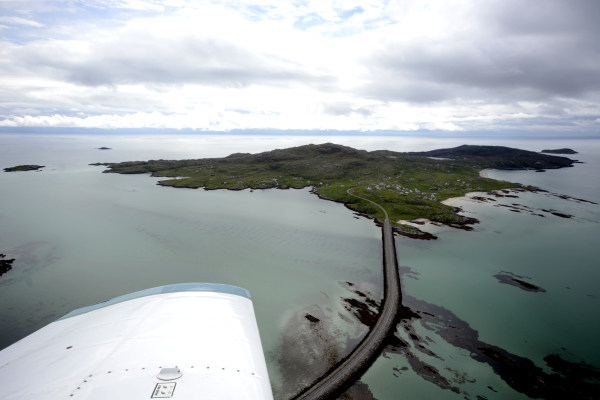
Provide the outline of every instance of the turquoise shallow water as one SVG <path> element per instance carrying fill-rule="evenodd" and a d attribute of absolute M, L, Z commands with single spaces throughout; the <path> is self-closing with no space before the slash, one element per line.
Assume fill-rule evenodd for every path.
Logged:
<path fill-rule="evenodd" d="M 583 362 L 600 368 L 600 348 L 596 345 L 600 326 L 600 269 L 597 261 L 600 257 L 600 206 L 554 195 L 563 194 L 600 203 L 600 159 L 597 144 L 591 144 L 574 157 L 586 162 L 572 168 L 539 173 L 531 171 L 490 171 L 493 178 L 533 185 L 550 191 L 546 193 L 512 193 L 519 197 L 501 198 L 480 194 L 496 201 L 459 200 L 452 204 L 464 209 L 464 214 L 480 220 L 472 232 L 443 228 L 432 228 L 440 238 L 436 241 L 424 242 L 396 239 L 400 265 L 410 267 L 412 274 L 403 275 L 405 295 L 443 307 L 477 331 L 479 341 L 505 350 L 514 355 L 528 359 L 547 373 L 554 373 L 543 358 L 556 353 L 566 360 L 578 363 Z M 434 330 L 416 321 L 414 329 L 421 337 L 430 337 L 425 346 L 440 358 L 422 354 L 414 346 L 412 352 L 417 358 L 434 367 L 447 379 L 447 386 L 426 380 L 426 374 L 416 372 L 408 366 L 407 357 L 389 352 L 371 368 L 364 379 L 378 399 L 396 399 L 401 392 L 404 399 L 441 398 L 477 398 L 519 399 L 528 397 L 510 386 L 494 372 L 489 363 L 474 359 L 474 353 L 448 343 L 448 338 L 439 337 Z M 501 283 L 493 275 L 509 273 L 546 290 L 540 293 L 525 291 L 515 286 Z M 547 211 L 556 211 L 573 216 L 566 220 Z"/>
<path fill-rule="evenodd" d="M 336 332 L 338 349 L 348 349 L 367 331 L 346 312 L 339 299 L 352 296 L 344 282 L 362 283 L 377 300 L 381 293 L 381 246 L 379 229 L 369 220 L 358 218 L 340 204 L 323 201 L 305 190 L 237 192 L 172 189 L 156 186 L 156 179 L 143 175 L 127 176 L 101 173 L 102 167 L 88 166 L 91 162 L 224 156 L 237 151 L 251 152 L 329 141 L 371 150 L 384 148 L 399 151 L 424 150 L 470 143 L 508 145 L 532 150 L 569 146 L 582 151 L 574 157 L 586 162 L 572 168 L 547 172 L 493 171 L 492 177 L 540 186 L 548 191 L 600 202 L 600 147 L 597 141 L 513 141 L 395 137 L 314 137 L 294 136 L 232 137 L 221 135 L 154 136 L 68 135 L 1 135 L 0 140 L 0 168 L 31 162 L 46 165 L 42 172 L 0 173 L 0 251 L 17 259 L 13 270 L 0 278 L 0 347 L 4 347 L 75 308 L 148 287 L 188 281 L 228 283 L 244 287 L 251 291 L 272 379 L 275 386 L 286 385 L 280 370 L 282 356 L 290 327 L 308 311 L 334 317 L 330 332 Z M 480 341 L 528 359 L 550 373 L 543 357 L 555 353 L 571 361 L 600 365 L 600 355 L 595 343 L 600 321 L 598 279 L 600 219 L 598 205 L 567 200 L 545 193 L 519 193 L 517 198 L 497 198 L 495 203 L 520 204 L 520 213 L 490 202 L 459 201 L 466 214 L 481 220 L 471 232 L 434 226 L 438 241 L 418 241 L 397 237 L 399 260 L 404 269 L 403 280 L 405 296 L 415 307 L 422 302 L 443 308 L 477 332 Z M 474 359 L 470 351 L 450 343 L 423 320 L 412 322 L 413 335 L 424 338 L 429 354 L 419 351 L 406 332 L 400 335 L 415 346 L 410 354 L 387 351 L 362 379 L 377 399 L 416 398 L 526 398 L 511 387 L 487 364 Z M 502 284 L 494 276 L 504 271 L 521 276 L 546 290 L 542 293 L 527 292 L 515 286 Z M 445 387 L 419 370 L 416 359 L 435 368 L 449 382 Z M 542 211 L 543 218 L 523 211 L 525 206 L 535 210 L 550 209 L 573 215 L 569 220 Z M 108 152 L 95 149 L 100 145 L 114 148 Z"/>
<path fill-rule="evenodd" d="M 16 260 L 11 271 L 0 278 L 0 346 L 4 347 L 76 308 L 142 289 L 181 282 L 212 282 L 232 284 L 246 288 L 251 292 L 274 385 L 279 381 L 277 360 L 281 352 L 282 331 L 295 314 L 316 303 L 333 313 L 340 307 L 338 299 L 346 293 L 340 282 L 351 281 L 366 282 L 377 294 L 381 279 L 380 232 L 370 220 L 355 218 L 352 212 L 339 204 L 320 200 L 308 190 L 226 191 L 183 190 L 156 186 L 157 180 L 146 175 L 128 176 L 102 173 L 103 167 L 89 166 L 91 162 L 113 160 L 204 157 L 228 154 L 230 149 L 222 150 L 222 137 L 199 137 L 200 145 L 188 137 L 171 140 L 162 137 L 124 138 L 85 136 L 0 136 L 2 167 L 30 163 L 47 165 L 41 172 L 0 173 L 0 236 L 1 252 Z M 342 322 L 339 347 L 367 332 L 354 323 Z M 264 141 L 249 151 L 266 150 L 270 142 Z M 108 143 L 115 150 L 101 151 L 94 148 Z"/>

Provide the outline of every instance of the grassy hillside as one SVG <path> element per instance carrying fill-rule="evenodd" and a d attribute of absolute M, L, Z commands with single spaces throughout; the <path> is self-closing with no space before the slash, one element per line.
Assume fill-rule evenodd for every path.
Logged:
<path fill-rule="evenodd" d="M 158 160 L 102 164 L 109 167 L 105 172 L 126 174 L 149 173 L 153 176 L 171 178 L 160 181 L 159 185 L 188 188 L 227 189 L 303 188 L 309 186 L 322 198 L 344 203 L 350 208 L 383 221 L 383 213 L 371 204 L 347 193 L 347 189 L 352 188 L 353 193 L 382 205 L 387 211 L 392 222 L 422 218 L 448 224 L 465 224 L 467 220 L 456 213 L 454 208 L 441 204 L 444 199 L 460 196 L 473 191 L 486 191 L 516 187 L 521 185 L 479 177 L 479 171 L 484 168 L 558 168 L 572 165 L 573 161 L 569 159 L 503 147 L 489 146 L 465 146 L 420 153 L 403 153 L 387 151 L 377 151 L 369 152 L 335 144 L 328 143 L 317 145 L 309 145 L 254 154 L 236 153 L 227 157 L 177 161 Z M 403 225 L 397 227 L 407 233 L 419 233 L 415 229 Z"/>

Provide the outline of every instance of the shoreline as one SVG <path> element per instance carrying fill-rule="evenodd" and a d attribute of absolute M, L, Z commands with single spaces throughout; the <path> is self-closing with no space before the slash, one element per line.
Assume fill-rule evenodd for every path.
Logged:
<path fill-rule="evenodd" d="M 481 196 L 503 190 L 502 188 L 497 190 L 493 190 L 489 192 L 479 191 L 467 192 L 464 196 L 454 197 L 449 198 L 441 201 L 442 204 L 447 205 L 452 207 L 456 207 L 456 203 L 467 200 L 471 200 L 474 196 Z M 492 168 L 486 168 L 479 171 L 479 176 L 483 178 L 494 179 L 496 178 L 491 178 L 491 173 L 496 170 Z M 513 190 L 518 188 L 516 186 Z"/>
<path fill-rule="evenodd" d="M 488 168 L 481 170 L 479 173 L 480 176 L 484 178 L 488 178 L 492 179 L 494 178 L 490 178 L 490 174 L 496 170 L 489 168 Z"/>
<path fill-rule="evenodd" d="M 473 192 L 469 192 L 464 195 L 465 196 L 456 197 L 452 197 L 441 201 L 442 204 L 447 205 L 453 207 L 458 207 L 461 202 L 464 201 L 468 201 L 472 199 L 473 197 L 485 195 L 489 192 L 475 191 Z"/>
<path fill-rule="evenodd" d="M 462 200 L 468 200 L 470 195 L 486 194 L 488 192 L 477 191 L 469 192 L 464 195 L 465 196 L 453 197 L 441 201 L 442 204 L 454 207 L 454 204 Z M 486 168 L 479 171 L 479 176 L 483 178 L 494 179 L 490 177 L 490 176 L 494 169 Z"/>

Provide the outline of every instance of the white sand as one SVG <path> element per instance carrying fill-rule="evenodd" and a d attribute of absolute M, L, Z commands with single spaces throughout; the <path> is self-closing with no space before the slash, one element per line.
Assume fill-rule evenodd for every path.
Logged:
<path fill-rule="evenodd" d="M 449 198 L 441 202 L 442 204 L 450 206 L 455 206 L 465 201 L 469 201 L 472 197 L 477 196 L 483 196 L 487 194 L 487 192 L 468 192 L 465 196 Z"/>
<path fill-rule="evenodd" d="M 484 169 L 479 172 L 479 175 L 484 178 L 490 178 L 490 173 L 494 170 L 492 169 Z"/>

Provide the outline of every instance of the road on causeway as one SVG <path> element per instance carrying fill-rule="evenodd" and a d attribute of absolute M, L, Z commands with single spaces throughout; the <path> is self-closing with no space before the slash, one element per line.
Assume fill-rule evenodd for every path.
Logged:
<path fill-rule="evenodd" d="M 333 399 L 340 395 L 359 379 L 379 355 L 385 343 L 385 339 L 395 328 L 401 305 L 401 290 L 396 252 L 392 227 L 389 221 L 386 210 L 378 204 L 370 200 L 354 195 L 348 190 L 348 194 L 372 203 L 384 211 L 385 219 L 382 229 L 384 281 L 384 297 L 379 312 L 378 320 L 368 333 L 354 350 L 327 373 L 297 395 L 293 400 L 318 400 Z"/>

